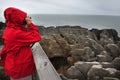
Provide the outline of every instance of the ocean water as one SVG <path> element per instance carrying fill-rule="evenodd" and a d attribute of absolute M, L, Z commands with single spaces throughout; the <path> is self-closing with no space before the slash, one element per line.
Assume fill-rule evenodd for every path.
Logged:
<path fill-rule="evenodd" d="M 42 25 L 46 27 L 53 26 L 59 26 L 66 25 L 70 25 L 75 26 L 73 25 L 78 25 L 82 27 L 90 29 L 94 28 L 99 29 L 113 29 L 117 30 L 117 31 L 120 37 L 120 16 L 114 16 L 106 15 L 108 16 L 104 15 L 59 15 L 59 14 L 57 15 L 53 14 L 55 15 L 51 14 L 31 14 L 33 15 L 29 15 L 31 16 L 34 23 L 38 25 Z"/>
<path fill-rule="evenodd" d="M 90 29 L 94 28 L 99 29 L 113 29 L 117 30 L 117 31 L 120 37 L 120 16 L 103 15 L 65 15 L 61 14 L 63 15 L 57 14 L 28 14 L 32 17 L 32 21 L 37 25 L 42 25 L 46 27 L 53 26 L 58 26 L 71 25 L 73 26 L 78 25 L 82 27 Z M 2 19 L 1 17 L 1 15 L 0 18 L 0 20 L 4 20 L 2 15 Z"/>

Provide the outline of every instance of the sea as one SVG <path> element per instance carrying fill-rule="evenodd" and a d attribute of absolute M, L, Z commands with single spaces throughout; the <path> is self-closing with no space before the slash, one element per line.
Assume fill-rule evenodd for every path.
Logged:
<path fill-rule="evenodd" d="M 82 15 L 66 14 L 29 14 L 29 15 L 32 19 L 33 23 L 35 23 L 35 24 L 40 26 L 41 25 L 46 27 L 55 26 L 55 27 L 58 26 L 62 26 L 67 25 L 74 26 L 78 25 L 76 26 L 80 26 L 84 28 L 93 29 L 93 28 L 101 30 L 102 29 L 115 29 L 118 33 L 119 37 L 120 35 L 120 15 L 115 16 L 117 15 Z M 4 22 L 3 16 L 0 16 L 0 21 L 3 21 Z"/>

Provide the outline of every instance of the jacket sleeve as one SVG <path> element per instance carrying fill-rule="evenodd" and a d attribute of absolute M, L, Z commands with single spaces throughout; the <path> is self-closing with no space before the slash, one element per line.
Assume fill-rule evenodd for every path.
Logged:
<path fill-rule="evenodd" d="M 37 27 L 38 26 L 36 26 L 32 23 L 27 27 L 29 27 L 29 31 L 22 31 L 22 30 L 18 32 L 18 36 L 16 36 L 16 38 L 17 42 L 24 45 L 29 44 L 27 45 L 40 41 L 41 40 L 41 36 Z"/>

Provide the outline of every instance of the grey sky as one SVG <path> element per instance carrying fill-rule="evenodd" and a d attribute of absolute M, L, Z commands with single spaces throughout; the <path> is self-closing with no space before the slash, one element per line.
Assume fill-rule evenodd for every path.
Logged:
<path fill-rule="evenodd" d="M 0 12 L 2 12 L 3 14 L 4 9 L 10 6 L 16 7 L 21 9 L 29 13 L 30 14 L 36 13 L 37 14 L 86 14 L 90 15 L 88 14 L 97 15 L 120 15 L 120 0 L 1 0 L 0 3 Z"/>

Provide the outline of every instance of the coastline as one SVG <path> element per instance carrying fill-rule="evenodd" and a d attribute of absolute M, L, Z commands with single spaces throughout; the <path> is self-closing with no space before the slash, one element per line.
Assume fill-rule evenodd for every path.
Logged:
<path fill-rule="evenodd" d="M 53 64 L 55 68 L 59 73 L 64 75 L 67 79 L 64 80 L 74 79 L 89 80 L 94 80 L 98 79 L 99 80 L 102 78 L 103 80 L 110 79 L 119 79 L 120 63 L 119 64 L 120 60 L 120 37 L 118 37 L 117 32 L 116 30 L 112 29 L 101 29 L 103 30 L 93 29 L 89 30 L 86 28 L 85 28 L 78 26 L 71 26 L 68 25 L 64 26 L 58 26 L 54 27 L 54 26 L 49 27 L 39 26 L 39 28 L 40 32 L 43 37 L 42 41 L 40 43 L 43 48 Z M 114 73 L 111 76 L 110 72 Z"/>
<path fill-rule="evenodd" d="M 38 26 L 39 29 L 42 36 L 42 40 L 40 43 L 42 47 L 46 53 L 53 65 L 59 74 L 63 74 L 62 75 L 61 77 L 65 79 L 62 80 L 78 79 L 87 80 L 91 79 L 92 80 L 100 79 L 102 76 L 103 80 L 106 80 L 106 76 L 109 79 L 114 79 L 112 78 L 119 79 L 120 77 L 119 78 L 120 70 L 120 47 L 120 38 L 118 35 L 117 31 L 114 29 L 101 29 L 103 30 L 93 29 L 89 30 L 88 28 L 84 28 L 80 26 L 71 26 L 68 25 L 64 26 L 52 26 L 48 27 L 42 26 Z M 2 26 L 0 24 L 1 30 L 1 34 L 3 30 L 3 28 L 1 28 L 6 25 L 3 23 L 2 25 Z M 5 76 L 0 76 L 0 78 L 5 78 Z M 111 73 L 112 71 L 112 75 Z"/>

